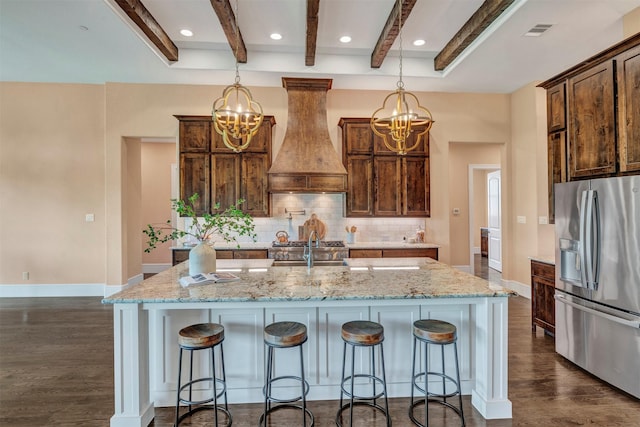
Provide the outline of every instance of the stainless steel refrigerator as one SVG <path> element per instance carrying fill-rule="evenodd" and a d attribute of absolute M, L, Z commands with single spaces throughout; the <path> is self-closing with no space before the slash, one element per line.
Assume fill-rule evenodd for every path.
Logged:
<path fill-rule="evenodd" d="M 640 176 L 629 176 L 555 184 L 556 278 L 555 307 L 556 313 L 556 352 L 598 377 L 640 399 Z"/>

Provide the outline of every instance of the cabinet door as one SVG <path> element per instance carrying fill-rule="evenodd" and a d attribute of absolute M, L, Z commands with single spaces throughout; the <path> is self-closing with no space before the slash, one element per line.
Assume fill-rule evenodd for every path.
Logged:
<path fill-rule="evenodd" d="M 346 201 L 346 216 L 369 216 L 373 214 L 373 201 L 374 197 L 373 192 L 373 161 L 371 155 L 347 155 L 346 169 L 348 173 Z"/>
<path fill-rule="evenodd" d="M 374 159 L 374 176 L 375 188 L 374 215 L 383 216 L 399 216 L 401 213 L 401 201 L 400 158 L 396 156 L 376 156 Z"/>
<path fill-rule="evenodd" d="M 564 130 L 566 126 L 566 115 L 565 92 L 566 83 L 561 83 L 547 90 L 547 118 L 548 132 L 553 132 L 555 131 Z"/>
<path fill-rule="evenodd" d="M 269 215 L 269 196 L 267 190 L 267 175 L 270 165 L 270 159 L 268 154 L 250 153 L 243 153 L 241 156 L 241 180 L 240 197 L 245 200 L 242 206 L 243 211 L 255 217 L 265 217 Z"/>
<path fill-rule="evenodd" d="M 212 182 L 211 187 L 211 208 L 212 212 L 221 212 L 231 205 L 235 205 L 240 194 L 239 189 L 239 155 L 235 154 L 219 154 L 211 155 L 211 178 Z M 214 209 L 216 203 L 221 204 L 218 210 Z"/>
<path fill-rule="evenodd" d="M 349 121 L 343 121 L 343 141 L 345 144 L 345 149 L 347 154 L 373 154 L 373 132 L 370 126 L 370 119 L 349 119 Z"/>
<path fill-rule="evenodd" d="M 618 138 L 620 172 L 640 171 L 640 45 L 616 57 L 618 93 Z"/>
<path fill-rule="evenodd" d="M 616 173 L 616 154 L 614 74 L 614 66 L 613 61 L 607 61 L 584 72 L 570 79 L 568 89 L 569 119 L 569 181 L 578 178 L 586 178 Z"/>
<path fill-rule="evenodd" d="M 407 157 L 402 160 L 403 204 L 402 213 L 406 216 L 411 216 L 430 217 L 429 170 L 429 157 Z"/>
<path fill-rule="evenodd" d="M 196 214 L 201 215 L 209 210 L 210 203 L 210 188 L 209 167 L 210 159 L 208 154 L 188 153 L 180 154 L 180 196 L 181 200 L 186 200 L 195 193 L 198 193 L 199 197 L 195 205 Z"/>
<path fill-rule="evenodd" d="M 567 180 L 566 173 L 566 131 L 561 131 L 559 132 L 554 132 L 548 136 L 548 196 L 549 218 L 549 222 L 553 224 L 555 219 L 554 192 L 554 184 L 564 182 Z"/>
<path fill-rule="evenodd" d="M 181 120 L 179 127 L 179 152 L 200 152 L 205 153 L 209 151 L 210 147 L 210 133 L 212 127 L 210 121 L 199 120 L 197 121 L 185 121 Z"/>

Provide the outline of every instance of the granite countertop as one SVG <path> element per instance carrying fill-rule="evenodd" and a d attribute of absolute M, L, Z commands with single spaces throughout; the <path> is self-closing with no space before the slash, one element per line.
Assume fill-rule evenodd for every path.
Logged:
<path fill-rule="evenodd" d="M 530 256 L 529 259 L 531 260 L 540 262 L 552 265 L 555 265 L 555 256 L 553 255 L 537 255 L 535 256 Z"/>
<path fill-rule="evenodd" d="M 445 264 L 428 258 L 406 258 L 402 259 L 347 259 L 349 266 L 313 267 L 310 272 L 306 267 L 267 267 L 273 260 L 218 260 L 218 270 L 233 271 L 241 280 L 232 282 L 183 288 L 178 283 L 179 278 L 189 273 L 186 263 L 179 264 L 165 271 L 104 299 L 103 303 L 149 303 L 299 301 L 411 299 L 465 297 L 501 297 L 517 295 L 513 291 L 452 268 Z"/>
<path fill-rule="evenodd" d="M 352 249 L 388 249 L 425 248 L 438 248 L 441 246 L 433 243 L 410 243 L 401 241 L 393 242 L 387 241 L 381 242 L 367 242 L 345 243 L 345 247 Z M 267 249 L 272 247 L 272 242 L 240 242 L 240 249 Z M 238 249 L 238 244 L 234 243 L 220 242 L 216 242 L 214 248 L 221 250 L 229 250 Z M 180 245 L 171 247 L 172 250 L 180 250 L 191 249 L 191 246 L 183 246 Z"/>

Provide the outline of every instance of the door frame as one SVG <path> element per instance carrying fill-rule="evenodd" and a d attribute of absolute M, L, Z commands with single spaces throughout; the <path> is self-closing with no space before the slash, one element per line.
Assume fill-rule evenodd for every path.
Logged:
<path fill-rule="evenodd" d="M 468 226 L 469 248 L 469 271 L 471 274 L 475 274 L 474 239 L 473 229 L 474 225 L 474 194 L 473 190 L 474 186 L 474 171 L 479 170 L 494 171 L 501 170 L 500 164 L 468 164 L 468 202 L 469 222 Z M 502 199 L 501 199 L 500 211 L 503 212 Z M 486 192 L 482 197 L 487 197 Z"/>

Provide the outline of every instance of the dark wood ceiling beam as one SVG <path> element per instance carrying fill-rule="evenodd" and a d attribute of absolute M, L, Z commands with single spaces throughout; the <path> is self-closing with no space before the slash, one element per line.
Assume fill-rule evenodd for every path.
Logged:
<path fill-rule="evenodd" d="M 380 68 L 386 56 L 398 35 L 400 31 L 398 16 L 400 12 L 399 4 L 396 2 L 393 7 L 380 35 L 372 54 L 371 59 L 371 68 Z M 402 0 L 402 25 L 404 25 L 412 10 L 417 0 Z"/>
<path fill-rule="evenodd" d="M 508 8 L 515 0 L 486 0 L 438 54 L 434 60 L 434 67 L 436 71 L 442 71 L 458 57 L 476 38 Z"/>
<path fill-rule="evenodd" d="M 317 37 L 319 6 L 320 0 L 307 0 L 306 38 L 306 43 L 305 66 L 311 66 L 315 65 L 315 58 Z"/>
<path fill-rule="evenodd" d="M 169 61 L 178 61 L 178 49 L 160 25 L 142 3 L 140 0 L 115 0 L 115 2 L 140 29 L 147 37 L 160 51 Z"/>
<path fill-rule="evenodd" d="M 247 52 L 243 38 L 239 29 L 236 25 L 235 15 L 230 4 L 229 0 L 210 0 L 212 6 L 219 20 L 228 41 L 230 47 L 238 63 L 247 63 Z"/>

